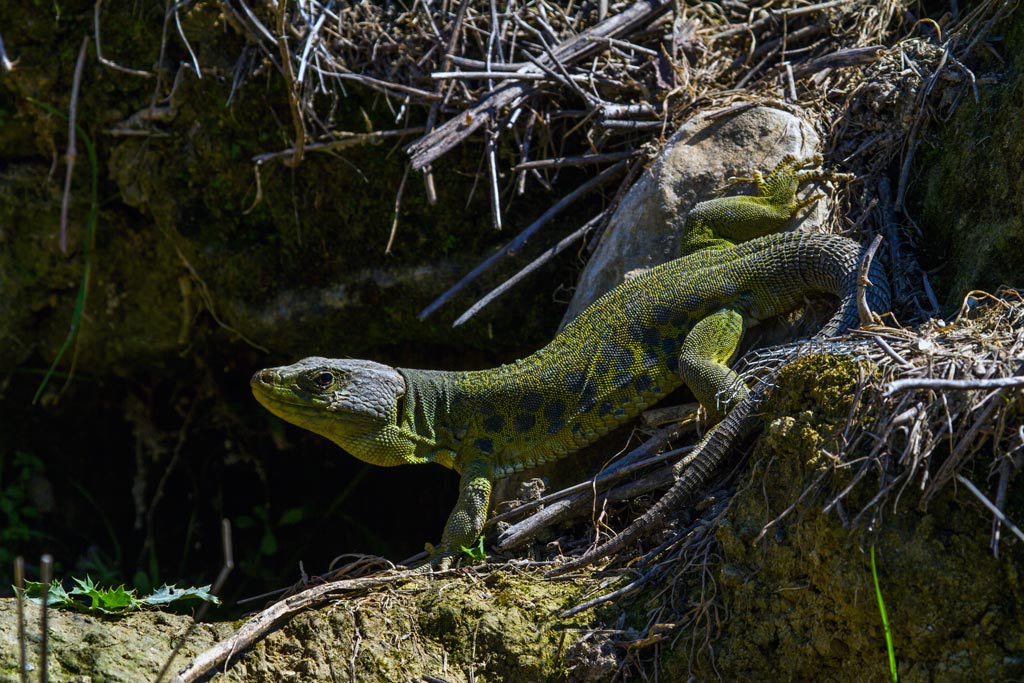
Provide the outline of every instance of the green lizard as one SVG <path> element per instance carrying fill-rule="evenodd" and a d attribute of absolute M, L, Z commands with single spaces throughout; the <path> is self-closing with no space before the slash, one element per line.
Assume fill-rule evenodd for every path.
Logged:
<path fill-rule="evenodd" d="M 445 527 L 439 547 L 431 548 L 430 566 L 446 569 L 464 546 L 474 546 L 486 519 L 493 482 L 514 473 L 565 457 L 626 422 L 685 382 L 715 421 L 733 405 L 746 406 L 747 392 L 728 365 L 747 327 L 794 309 L 812 291 L 840 296 L 840 307 L 820 334 L 834 334 L 857 324 L 857 265 L 863 250 L 855 241 L 832 235 L 776 232 L 801 209 L 820 197 L 796 198 L 800 183 L 836 177 L 821 170 L 803 170 L 821 157 L 802 160 L 786 156 L 768 176 L 754 175 L 758 194 L 714 199 L 696 204 L 685 219 L 680 258 L 654 268 L 606 293 L 571 322 L 544 348 L 514 363 L 479 371 L 456 372 L 394 368 L 371 361 L 312 357 L 288 366 L 260 370 L 250 382 L 256 399 L 280 418 L 331 439 L 354 456 L 379 466 L 436 462 L 461 474 L 459 497 Z M 888 308 L 888 292 L 884 274 L 872 268 L 871 305 L 876 311 Z"/>

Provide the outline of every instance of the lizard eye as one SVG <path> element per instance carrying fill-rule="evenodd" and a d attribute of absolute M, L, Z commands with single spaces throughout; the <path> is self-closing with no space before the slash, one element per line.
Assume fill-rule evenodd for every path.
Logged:
<path fill-rule="evenodd" d="M 325 368 L 321 368 L 311 371 L 305 375 L 301 383 L 307 390 L 317 392 L 324 392 L 331 388 L 334 383 L 335 378 L 332 372 Z"/>

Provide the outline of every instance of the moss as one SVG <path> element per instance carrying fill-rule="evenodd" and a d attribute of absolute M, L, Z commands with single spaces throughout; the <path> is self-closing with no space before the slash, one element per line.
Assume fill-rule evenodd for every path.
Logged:
<path fill-rule="evenodd" d="M 172 96 L 157 92 L 158 115 L 139 116 L 153 102 L 154 82 L 86 62 L 77 119 L 98 144 L 103 209 L 97 233 L 96 269 L 103 285 L 93 284 L 76 353 L 80 365 L 99 373 L 152 367 L 153 357 L 166 353 L 217 354 L 216 345 L 239 340 L 237 332 L 288 357 L 318 352 L 339 355 L 379 354 L 379 348 L 425 342 L 517 351 L 538 345 L 554 328 L 559 310 L 550 304 L 549 285 L 539 280 L 521 291 L 515 315 L 501 316 L 508 303 L 499 301 L 489 321 L 466 325 L 454 338 L 447 324 L 453 311 L 426 324 L 416 321 L 417 312 L 492 249 L 512 236 L 485 229 L 480 218 L 489 214 L 486 192 L 466 193 L 467 177 L 475 176 L 480 150 L 465 145 L 434 166 L 439 203 L 429 206 L 414 173 L 408 181 L 392 255 L 383 254 L 393 220 L 395 192 L 405 172 L 404 141 L 346 148 L 331 154 L 310 153 L 296 170 L 274 160 L 261 165 L 258 190 L 252 157 L 290 147 L 290 114 L 281 80 L 251 75 L 235 86 L 235 63 L 245 48 L 245 39 L 227 25 L 217 2 L 195 2 L 182 11 L 183 30 L 204 73 L 201 80 L 188 68 L 180 70 Z M 91 12 L 78 16 L 65 7 L 60 21 L 38 16 L 38 9 L 25 2 L 4 7 L 0 19 L 21 29 L 8 50 L 17 50 L 20 66 L 0 83 L 0 153 L 22 160 L 38 191 L 24 194 L 14 182 L 4 182 L 4 212 L 12 225 L 32 225 L 33 232 L 8 232 L 3 238 L 36 268 L 6 270 L 2 287 L 11 308 L 37 310 L 30 327 L 41 357 L 50 359 L 64 336 L 75 289 L 66 284 L 77 269 L 87 172 L 80 163 L 72 187 L 70 258 L 53 250 L 62 177 L 50 175 L 51 161 L 64 152 L 65 123 L 27 101 L 32 96 L 65 111 L 81 27 L 91 28 Z M 164 14 L 157 7 L 106 7 L 102 15 L 104 55 L 132 68 L 148 68 L 157 61 Z M 332 111 L 332 126 L 353 131 L 394 128 L 394 112 L 384 96 L 353 86 Z M 521 201 L 506 217 L 509 225 L 526 224 L 544 204 Z M 179 39 L 169 40 L 166 62 L 192 63 Z M 34 304 L 28 291 L 34 286 L 58 298 L 51 309 Z M 182 290 L 181 278 L 192 279 L 192 301 Z M 9 335 L 25 337 L 26 329 L 12 324 Z M 109 131 L 134 128 L 135 135 L 111 135 Z M 463 301 L 481 292 L 472 287 Z M 104 322 L 88 332 L 97 316 Z"/>
<path fill-rule="evenodd" d="M 1009 18 L 999 30 L 1005 31 L 1005 54 L 1010 61 L 1008 65 L 991 61 L 971 66 L 981 75 L 993 69 L 1000 72 L 998 83 L 980 87 L 980 102 L 975 102 L 967 84 L 956 112 L 945 124 L 932 145 L 922 146 L 918 155 L 919 180 L 911 186 L 921 207 L 923 229 L 927 238 L 921 241 L 924 265 L 935 272 L 936 287 L 947 308 L 956 308 L 969 289 L 993 290 L 1001 284 L 1019 286 L 1024 280 L 1024 270 L 1019 259 L 1007 256 L 1024 253 L 1024 166 L 1024 137 L 1021 133 L 1020 114 L 1024 97 L 1024 23 Z"/>
<path fill-rule="evenodd" d="M 721 558 L 714 570 L 718 590 L 729 618 L 714 645 L 714 657 L 698 658 L 697 678 L 735 680 L 820 680 L 837 681 L 889 680 L 885 643 L 871 578 L 868 547 L 876 545 L 881 585 L 892 626 L 901 681 L 948 681 L 1003 680 L 1023 672 L 1024 632 L 1019 567 L 1024 555 L 1021 543 L 1006 543 L 998 560 L 987 549 L 991 524 L 971 498 L 948 488 L 923 511 L 913 508 L 910 493 L 900 505 L 878 508 L 873 533 L 864 529 L 852 534 L 835 514 L 821 514 L 830 481 L 833 492 L 846 482 L 826 478 L 825 497 L 810 494 L 758 541 L 762 529 L 799 498 L 827 466 L 845 427 L 858 368 L 850 359 L 833 356 L 809 356 L 783 370 L 765 416 L 765 434 L 755 449 L 747 481 L 738 489 L 725 523 L 715 532 Z M 678 676 L 687 673 L 688 652 L 679 649 L 666 659 L 668 670 Z M 865 483 L 845 500 L 859 506 L 869 501 L 872 487 Z M 846 516 L 860 511 L 847 507 Z"/>
<path fill-rule="evenodd" d="M 484 577 L 419 578 L 395 590 L 373 593 L 364 597 L 339 600 L 330 607 L 301 615 L 257 645 L 251 656 L 237 666 L 255 680 L 260 672 L 301 671 L 305 680 L 330 680 L 331 671 L 345 671 L 351 680 L 368 681 L 419 680 L 424 674 L 450 681 L 476 681 L 531 682 L 565 680 L 577 662 L 566 656 L 589 622 L 586 613 L 563 621 L 557 615 L 594 585 L 543 581 L 529 574 L 494 573 Z"/>

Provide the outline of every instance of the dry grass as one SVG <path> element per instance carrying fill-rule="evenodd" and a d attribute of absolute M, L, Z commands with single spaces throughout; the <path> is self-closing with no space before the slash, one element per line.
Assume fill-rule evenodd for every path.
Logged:
<path fill-rule="evenodd" d="M 291 104 L 295 145 L 258 156 L 255 161 L 300 164 L 304 155 L 387 138 L 405 140 L 412 170 L 423 171 L 424 191 L 432 201 L 435 193 L 431 166 L 448 151 L 469 141 L 481 151 L 491 205 L 491 224 L 501 227 L 508 207 L 537 185 L 549 194 L 563 168 L 582 170 L 594 179 L 584 190 L 551 202 L 553 209 L 422 312 L 426 317 L 578 199 L 614 181 L 619 188 L 582 228 L 571 232 L 526 268 L 524 274 L 586 235 L 599 235 L 626 188 L 681 122 L 697 114 L 743 102 L 771 102 L 799 106 L 829 140 L 828 156 L 844 170 L 856 171 L 862 182 L 846 194 L 846 229 L 881 223 L 898 276 L 897 296 L 926 303 L 926 285 L 899 232 L 906 177 L 923 121 L 930 117 L 941 90 L 957 89 L 945 106 L 976 90 L 978 81 L 965 65 L 997 17 L 1009 11 L 1011 3 L 989 0 L 956 21 L 915 20 L 916 3 L 857 0 L 771 3 L 770 10 L 752 2 L 701 3 L 691 6 L 664 1 L 611 3 L 526 1 L 373 3 L 285 2 L 255 6 L 221 0 L 225 17 L 251 40 L 284 78 Z M 353 83 L 382 92 L 395 117 L 391 130 L 340 131 L 334 119 Z M 416 190 L 403 183 L 396 196 L 393 230 L 383 249 L 394 245 L 403 194 Z M 882 174 L 897 160 L 902 170 L 894 196 Z"/>

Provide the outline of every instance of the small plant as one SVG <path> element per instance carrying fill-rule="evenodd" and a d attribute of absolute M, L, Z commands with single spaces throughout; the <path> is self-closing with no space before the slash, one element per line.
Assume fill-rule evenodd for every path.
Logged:
<path fill-rule="evenodd" d="M 109 614 L 123 614 L 149 607 L 160 607 L 184 600 L 200 600 L 219 605 L 221 600 L 209 592 L 210 586 L 184 588 L 180 589 L 173 585 L 165 585 L 147 596 L 138 598 L 134 589 L 127 591 L 123 585 L 113 588 L 105 588 L 95 585 L 89 576 L 84 579 L 72 578 L 77 585 L 67 592 L 59 580 L 52 581 L 47 592 L 46 601 L 48 606 L 86 612 Z M 44 583 L 25 580 L 24 597 L 41 604 Z M 87 600 L 77 599 L 76 596 L 81 596 Z"/>
<path fill-rule="evenodd" d="M 477 545 L 470 547 L 462 546 L 461 549 L 464 554 L 474 561 L 484 561 L 487 557 L 484 547 L 484 538 L 482 534 L 478 539 Z"/>
<path fill-rule="evenodd" d="M 875 548 L 872 544 L 870 552 L 871 567 L 876 596 L 882 620 L 887 648 L 891 679 L 892 683 L 898 683 L 898 675 L 896 663 L 892 633 L 878 577 L 875 558 Z"/>
<path fill-rule="evenodd" d="M 274 556 L 278 551 L 278 532 L 285 528 L 299 523 L 305 518 L 305 511 L 300 507 L 294 507 L 285 511 L 276 522 L 271 520 L 269 505 L 259 505 L 252 508 L 252 515 L 242 515 L 235 518 L 234 523 L 235 528 L 243 530 L 262 528 L 262 534 L 259 546 L 259 554 L 266 557 Z"/>
<path fill-rule="evenodd" d="M 0 563 L 9 567 L 13 561 L 19 544 L 42 537 L 44 535 L 35 529 L 39 515 L 27 492 L 34 477 L 42 476 L 44 471 L 43 461 L 36 456 L 16 450 L 8 461 L 8 455 L 0 452 Z"/>
<path fill-rule="evenodd" d="M 37 403 L 64 355 L 76 337 L 88 293 L 92 267 L 91 253 L 94 247 L 96 229 L 98 218 L 99 199 L 98 194 L 99 173 L 98 156 L 92 140 L 84 130 L 76 123 L 75 128 L 86 148 L 90 171 L 90 206 L 87 221 L 86 235 L 83 244 L 83 268 L 81 281 L 73 310 L 68 333 L 57 354 L 45 374 L 32 399 L 33 405 Z M 33 98 L 26 98 L 30 102 L 52 114 L 67 119 L 66 115 L 49 105 Z"/>

